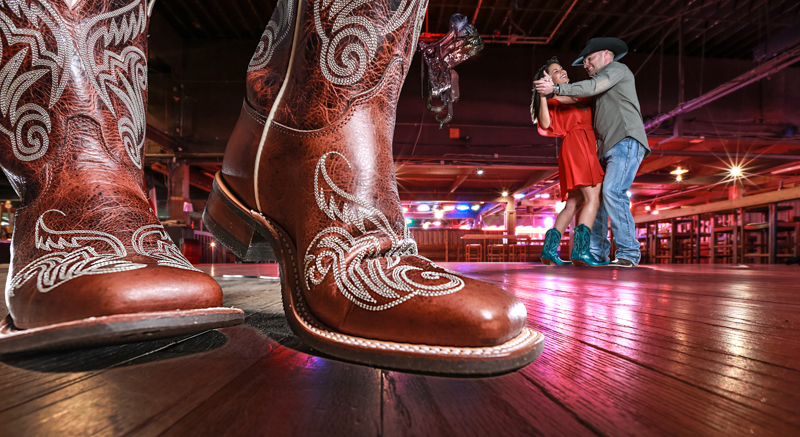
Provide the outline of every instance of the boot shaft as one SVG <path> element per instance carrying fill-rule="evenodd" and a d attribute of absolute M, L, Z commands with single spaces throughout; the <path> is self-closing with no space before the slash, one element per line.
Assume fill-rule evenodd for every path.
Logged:
<path fill-rule="evenodd" d="M 372 2 L 349 3 L 338 0 L 285 0 L 295 3 L 295 7 L 288 6 L 275 10 L 290 10 L 298 14 L 293 25 L 292 20 L 281 20 L 287 35 L 278 32 L 276 40 L 281 40 L 275 52 L 273 77 L 280 77 L 281 65 L 288 65 L 282 95 L 291 98 L 280 98 L 280 105 L 274 113 L 274 121 L 291 128 L 302 130 L 320 129 L 333 123 L 344 115 L 348 107 L 358 103 L 361 97 L 385 99 L 383 111 L 386 115 L 383 123 L 393 129 L 394 115 L 400 87 L 405 78 L 417 43 L 417 39 L 427 5 L 427 0 L 383 0 Z M 369 92 L 379 86 L 383 80 L 397 83 L 397 88 L 384 96 L 369 96 Z M 292 42 L 295 46 L 293 55 L 288 49 Z M 247 77 L 255 76 L 255 71 L 251 70 Z"/>
<path fill-rule="evenodd" d="M 263 33 L 247 69 L 246 81 L 247 101 L 258 113 L 266 117 L 269 113 L 283 83 L 288 67 L 297 19 L 298 0 L 278 0 L 270 20 Z"/>
<path fill-rule="evenodd" d="M 0 3 L 0 41 L 2 52 L 2 67 L 0 71 L 0 162 L 24 204 L 29 204 L 41 196 L 50 180 L 59 177 L 76 178 L 75 184 L 118 184 L 124 178 L 131 185 L 141 187 L 147 100 L 147 52 L 146 43 L 149 8 L 145 0 L 81 0 L 70 8 L 65 1 L 27 0 L 5 0 Z"/>
<path fill-rule="evenodd" d="M 314 166 L 322 155 L 332 151 L 346 152 L 348 163 L 332 156 L 333 165 L 349 168 L 348 173 L 356 176 L 341 189 L 363 199 L 377 199 L 372 204 L 387 215 L 401 232 L 404 226 L 401 206 L 397 200 L 397 190 L 391 149 L 397 101 L 417 44 L 417 39 L 428 0 L 386 0 L 356 3 L 326 0 L 286 0 L 295 4 L 279 3 L 253 57 L 248 74 L 248 97 L 237 125 L 228 144 L 222 170 L 225 179 L 243 202 L 253 209 L 266 213 L 281 223 L 294 223 L 307 218 L 290 216 L 286 211 L 266 210 L 271 206 L 299 201 L 294 189 L 313 178 Z M 301 163 L 313 166 L 304 172 L 297 167 Z M 283 12 L 292 11 L 295 15 L 289 20 Z"/>

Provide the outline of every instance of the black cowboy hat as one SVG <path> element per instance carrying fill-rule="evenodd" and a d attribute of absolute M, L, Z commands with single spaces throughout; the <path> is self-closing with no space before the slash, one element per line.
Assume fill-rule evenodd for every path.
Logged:
<path fill-rule="evenodd" d="M 628 48 L 625 42 L 617 38 L 609 37 L 600 37 L 596 38 L 593 38 L 588 41 L 585 48 L 581 52 L 579 56 L 572 64 L 572 66 L 578 66 L 583 65 L 584 58 L 592 53 L 604 50 L 608 50 L 614 53 L 614 61 L 617 61 L 627 54 Z"/>

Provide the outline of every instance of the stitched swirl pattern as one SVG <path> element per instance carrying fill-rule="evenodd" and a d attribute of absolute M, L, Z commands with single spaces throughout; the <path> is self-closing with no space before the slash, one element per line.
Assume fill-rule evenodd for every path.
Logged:
<path fill-rule="evenodd" d="M 51 83 L 48 108 L 52 108 L 60 98 L 70 76 L 65 68 L 66 60 L 71 58 L 73 51 L 64 22 L 49 2 L 6 0 L 0 3 L 6 9 L 0 12 L 0 33 L 4 42 L 0 47 L 0 56 L 15 53 L 0 69 L 0 115 L 9 122 L 8 126 L 0 124 L 0 131 L 8 137 L 15 157 L 22 161 L 33 161 L 45 155 L 49 147 L 49 136 L 52 127 L 49 112 L 37 103 L 29 102 L 19 106 L 20 102 L 28 100 L 27 91 L 49 73 Z M 25 62 L 29 57 L 30 65 Z"/>
<path fill-rule="evenodd" d="M 323 74 L 330 82 L 339 85 L 350 85 L 361 79 L 375 56 L 379 43 L 383 37 L 396 30 L 407 21 L 418 5 L 415 0 L 401 0 L 385 22 L 359 15 L 359 7 L 372 2 L 368 0 L 314 0 L 314 12 L 315 28 L 321 40 L 320 66 Z"/>
<path fill-rule="evenodd" d="M 293 16 L 294 4 L 294 0 L 279 0 L 276 6 L 272 19 L 267 25 L 261 37 L 258 45 L 246 71 L 253 71 L 266 67 L 271 59 L 275 49 L 287 36 Z"/>
<path fill-rule="evenodd" d="M 350 168 L 350 164 L 340 152 L 328 152 L 319 159 L 315 172 L 314 191 L 318 207 L 332 220 L 334 225 L 320 231 L 308 246 L 304 259 L 306 286 L 319 285 L 328 274 L 332 274 L 340 292 L 359 307 L 373 311 L 381 311 L 397 305 L 415 296 L 437 296 L 453 293 L 463 288 L 465 283 L 456 273 L 442 268 L 418 254 L 416 245 L 407 226 L 403 230 L 403 235 L 397 235 L 387 217 L 368 203 L 348 193 L 337 186 L 327 172 L 326 162 L 329 158 L 337 156 Z M 353 236 L 345 227 L 335 225 L 354 226 L 358 232 Z M 409 264 L 412 260 L 423 267 Z"/>

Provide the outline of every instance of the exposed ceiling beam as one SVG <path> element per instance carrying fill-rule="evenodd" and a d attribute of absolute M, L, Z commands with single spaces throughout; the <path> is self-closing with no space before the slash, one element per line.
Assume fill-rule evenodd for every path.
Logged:
<path fill-rule="evenodd" d="M 698 152 L 708 148 L 710 146 L 700 143 L 702 144 L 692 145 L 683 150 L 652 150 L 651 155 L 653 159 L 650 158 L 641 164 L 637 174 L 642 174 L 649 173 L 674 164 L 683 160 L 687 157 L 686 153 Z M 661 158 L 655 158 L 655 156 L 661 156 Z M 674 154 L 671 152 L 677 152 Z"/>
<path fill-rule="evenodd" d="M 514 189 L 512 193 L 517 193 L 525 190 L 537 183 L 545 179 L 549 176 L 553 177 L 553 176 L 558 174 L 539 170 L 531 173 L 530 177 L 522 184 Z"/>
<path fill-rule="evenodd" d="M 652 150 L 650 155 L 671 156 L 694 157 L 711 157 L 723 159 L 727 158 L 736 159 L 761 159 L 784 160 L 789 160 L 796 161 L 800 160 L 800 155 L 788 154 L 776 154 L 760 153 L 760 151 L 738 152 L 723 152 L 703 151 L 686 149 L 684 150 Z"/>
<path fill-rule="evenodd" d="M 177 152 L 183 147 L 176 139 L 155 127 L 149 123 L 146 124 L 146 138 L 154 142 L 160 146 L 170 151 Z"/>
<path fill-rule="evenodd" d="M 471 174 L 467 173 L 466 173 L 459 175 L 450 187 L 449 192 L 449 193 L 453 193 L 469 176 Z"/>
<path fill-rule="evenodd" d="M 190 173 L 189 182 L 190 185 L 201 189 L 208 192 L 211 192 L 213 178 L 209 178 L 209 177 L 203 174 L 194 173 Z M 154 163 L 151 165 L 151 169 L 156 172 L 169 176 L 169 169 L 166 164 L 158 163 Z"/>

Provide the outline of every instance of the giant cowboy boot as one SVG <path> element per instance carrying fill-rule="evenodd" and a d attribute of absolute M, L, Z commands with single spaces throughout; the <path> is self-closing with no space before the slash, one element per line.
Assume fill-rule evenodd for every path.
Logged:
<path fill-rule="evenodd" d="M 143 162 L 147 84 L 147 19 L 152 5 L 142 0 L 7 0 L 0 2 L 0 32 L 2 55 L 0 80 L 0 162 L 24 205 L 17 211 L 13 241 L 13 255 L 6 287 L 6 300 L 10 314 L 0 326 L 0 353 L 5 353 L 133 341 L 194 332 L 240 323 L 244 314 L 238 309 L 222 308 L 222 292 L 214 280 L 192 267 L 173 243 L 150 208 L 143 187 Z"/>
<path fill-rule="evenodd" d="M 463 277 L 417 255 L 416 245 L 406 227 L 396 187 L 391 147 L 397 100 L 413 54 L 427 1 L 388 0 L 354 3 L 325 0 L 280 2 L 275 18 L 268 27 L 248 72 L 248 97 L 228 145 L 222 171 L 217 174 L 204 216 L 207 227 L 224 243 L 241 257 L 269 257 L 265 246 L 271 246 L 281 266 L 283 304 L 291 329 L 310 346 L 330 355 L 362 363 L 402 369 L 448 373 L 499 373 L 531 363 L 543 348 L 543 335 L 525 327 L 526 311 L 521 302 L 498 287 Z"/>

